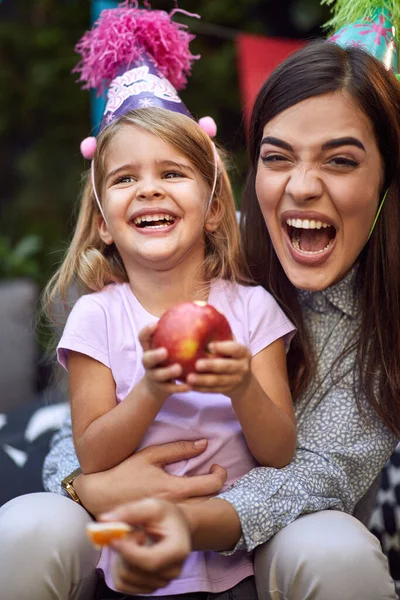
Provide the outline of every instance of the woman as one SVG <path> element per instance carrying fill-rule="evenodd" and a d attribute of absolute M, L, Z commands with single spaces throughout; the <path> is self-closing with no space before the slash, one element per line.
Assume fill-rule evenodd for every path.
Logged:
<path fill-rule="evenodd" d="M 115 581 L 124 593 L 148 593 L 176 576 L 190 549 L 233 550 L 239 548 L 256 549 L 255 558 L 258 598 L 379 600 L 397 597 L 377 540 L 350 514 L 393 451 L 400 428 L 400 332 L 399 328 L 400 282 L 400 178 L 400 92 L 396 79 L 377 61 L 356 47 L 344 50 L 334 44 L 319 41 L 295 53 L 275 71 L 260 91 L 253 112 L 249 140 L 252 165 L 243 203 L 243 233 L 253 277 L 273 293 L 299 329 L 288 357 L 298 428 L 298 447 L 294 461 L 284 469 L 256 468 L 215 499 L 201 503 L 168 503 L 165 498 L 176 501 L 215 493 L 224 476 L 220 469 L 193 484 L 185 479 L 183 489 L 156 466 L 200 451 L 194 447 L 149 448 L 109 472 L 75 478 L 74 488 L 84 506 L 96 516 L 117 503 L 145 496 L 159 497 L 120 508 L 104 518 L 120 518 L 160 533 L 151 549 L 127 540 L 116 545 L 120 553 L 115 569 Z M 48 575 L 47 591 L 57 583 L 58 596 L 42 592 L 41 598 L 65 598 L 65 588 L 73 577 L 76 597 L 84 598 L 83 588 L 92 585 L 96 554 L 77 536 L 88 518 L 80 507 L 60 497 L 50 532 L 41 532 L 41 553 L 46 557 L 29 572 L 45 568 Z M 15 522 L 23 510 L 16 500 L 3 508 L 0 529 L 3 552 L 0 563 L 5 573 L 36 548 L 27 535 L 28 520 L 38 521 L 43 509 L 35 509 L 33 497 L 22 501 L 29 516 L 20 525 L 21 547 L 16 544 Z M 47 462 L 45 481 L 55 492 L 61 478 L 76 466 L 65 453 L 72 452 L 69 433 L 64 431 Z M 50 558 L 47 548 L 64 534 L 65 546 Z M 12 600 L 33 597 L 24 585 L 18 595 L 6 594 Z M 386 193 L 385 203 L 374 228 L 374 218 Z M 76 514 L 76 529 L 72 524 L 71 513 Z"/>

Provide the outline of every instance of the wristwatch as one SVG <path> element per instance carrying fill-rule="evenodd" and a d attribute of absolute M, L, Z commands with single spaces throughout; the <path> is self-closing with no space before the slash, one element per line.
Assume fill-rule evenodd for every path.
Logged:
<path fill-rule="evenodd" d="M 74 481 L 82 471 L 79 467 L 71 473 L 61 481 L 61 486 L 74 501 L 81 505 L 82 504 L 76 491 L 73 486 Z"/>

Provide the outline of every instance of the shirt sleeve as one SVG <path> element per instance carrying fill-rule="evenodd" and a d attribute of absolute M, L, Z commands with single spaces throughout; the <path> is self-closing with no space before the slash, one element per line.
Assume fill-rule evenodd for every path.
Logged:
<path fill-rule="evenodd" d="M 43 486 L 46 491 L 67 495 L 61 487 L 61 481 L 76 469 L 80 467 L 73 444 L 72 429 L 70 416 L 67 417 L 61 428 L 53 437 L 51 443 L 49 452 L 45 458 L 43 466 L 42 475 Z"/>
<path fill-rule="evenodd" d="M 249 348 L 253 356 L 281 337 L 283 336 L 287 353 L 291 340 L 296 331 L 294 326 L 287 317 L 277 302 L 272 295 L 260 286 L 251 288 L 247 288 L 249 292 L 249 296 L 246 303 L 248 317 L 249 335 Z"/>
<path fill-rule="evenodd" d="M 239 516 L 242 529 L 242 536 L 235 548 L 223 554 L 231 554 L 239 549 L 251 550 L 270 539 L 277 532 L 303 514 L 329 509 L 339 510 L 352 514 L 355 506 L 374 481 L 395 448 L 397 440 L 382 422 L 374 410 L 364 401 L 361 415 L 354 401 L 349 402 L 349 390 L 336 385 L 317 408 L 308 415 L 304 422 L 298 423 L 298 447 L 293 461 L 283 469 L 259 467 L 253 469 L 219 496 L 232 504 Z"/>
<path fill-rule="evenodd" d="M 68 356 L 68 351 L 72 350 L 89 356 L 102 363 L 111 369 L 108 348 L 108 337 L 106 312 L 104 308 L 95 298 L 93 294 L 88 294 L 80 298 L 74 306 L 69 316 L 60 341 L 57 348 L 57 356 L 58 360 L 63 367 L 67 370 Z"/>

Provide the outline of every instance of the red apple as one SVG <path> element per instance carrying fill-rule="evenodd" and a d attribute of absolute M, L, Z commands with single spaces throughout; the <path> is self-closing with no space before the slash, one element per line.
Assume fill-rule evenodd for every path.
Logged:
<path fill-rule="evenodd" d="M 166 311 L 159 320 L 157 328 L 152 337 L 152 348 L 165 347 L 168 351 L 168 358 L 165 364 L 179 363 L 183 367 L 182 379 L 185 379 L 188 374 L 195 371 L 195 364 L 198 359 L 217 356 L 208 352 L 208 344 L 213 341 L 233 340 L 231 328 L 225 316 L 212 306 L 204 302 L 196 301 L 194 302 L 183 302 Z"/>

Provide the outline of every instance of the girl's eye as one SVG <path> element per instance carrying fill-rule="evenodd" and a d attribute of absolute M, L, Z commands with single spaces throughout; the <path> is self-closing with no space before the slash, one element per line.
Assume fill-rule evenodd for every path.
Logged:
<path fill-rule="evenodd" d="M 130 175 L 121 175 L 123 176 L 119 176 L 114 182 L 114 185 L 122 183 L 130 183 L 134 181 L 134 177 Z"/>
<path fill-rule="evenodd" d="M 342 167 L 353 168 L 359 166 L 359 162 L 353 159 L 341 156 L 331 158 L 329 162 L 335 166 L 336 167 Z"/>
<path fill-rule="evenodd" d="M 169 171 L 164 174 L 164 178 L 167 179 L 179 178 L 180 177 L 185 177 L 185 175 L 183 173 L 175 171 Z"/>

